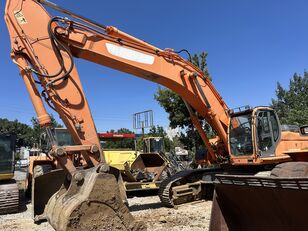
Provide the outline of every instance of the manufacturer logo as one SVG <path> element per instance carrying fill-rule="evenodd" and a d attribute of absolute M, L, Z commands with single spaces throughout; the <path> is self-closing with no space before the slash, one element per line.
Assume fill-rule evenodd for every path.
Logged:
<path fill-rule="evenodd" d="M 113 55 L 127 60 L 134 61 L 139 63 L 152 65 L 154 63 L 154 59 L 155 59 L 153 56 L 149 55 L 133 50 L 121 46 L 113 45 L 115 44 L 106 43 L 106 47 L 108 52 Z"/>

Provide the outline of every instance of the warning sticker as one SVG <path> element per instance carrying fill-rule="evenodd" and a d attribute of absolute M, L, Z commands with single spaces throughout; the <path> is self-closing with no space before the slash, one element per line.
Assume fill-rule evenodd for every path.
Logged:
<path fill-rule="evenodd" d="M 27 22 L 27 21 L 22 12 L 21 11 L 18 11 L 14 12 L 15 17 L 17 20 L 19 24 L 26 24 Z"/>

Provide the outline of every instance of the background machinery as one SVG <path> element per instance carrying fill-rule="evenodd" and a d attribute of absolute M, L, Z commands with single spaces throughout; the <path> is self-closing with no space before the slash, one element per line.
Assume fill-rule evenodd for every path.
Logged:
<path fill-rule="evenodd" d="M 177 157 L 176 153 L 167 153 L 165 149 L 165 146 L 163 137 L 154 136 L 150 136 L 148 137 L 143 137 L 143 153 L 151 153 L 155 154 L 155 153 L 160 155 L 168 165 L 165 172 L 165 176 L 162 178 L 164 179 L 171 176 L 175 174 L 175 173 L 188 168 L 188 165 L 185 165 L 181 163 L 182 161 Z"/>
<path fill-rule="evenodd" d="M 168 206 L 208 196 L 213 192 L 213 185 L 216 173 L 225 173 L 254 174 L 261 170 L 270 170 L 278 163 L 306 158 L 302 151 L 307 145 L 308 138 L 297 133 L 281 132 L 277 115 L 273 109 L 266 107 L 249 108 L 237 111 L 230 110 L 207 76 L 172 49 L 162 50 L 123 32 L 114 27 L 102 25 L 71 12 L 45 0 L 7 0 L 5 12 L 5 17 L 11 40 L 12 51 L 11 58 L 17 64 L 36 111 L 39 124 L 46 129 L 46 133 L 52 147 L 49 153 L 67 174 L 60 189 L 50 198 L 43 214 L 56 230 L 80 230 L 91 229 L 94 224 L 97 229 L 145 230 L 143 223 L 135 222 L 124 203 L 125 193 L 119 171 L 108 165 L 101 149 L 99 140 L 86 98 L 72 57 L 80 58 L 149 80 L 167 87 L 181 96 L 190 114 L 191 119 L 207 148 L 206 162 L 209 167 L 202 169 L 182 171 L 164 181 L 160 188 L 160 196 L 164 204 Z M 51 121 L 43 103 L 43 99 L 58 113 L 72 136 L 75 145 L 63 146 L 58 145 L 51 130 Z M 199 118 L 205 119 L 212 127 L 218 136 L 212 144 L 201 125 Z M 70 16 L 78 20 L 72 20 L 65 17 L 51 17 L 41 4 L 45 5 Z M 85 164 L 75 163 L 71 157 L 76 152 L 80 153 Z"/>
<path fill-rule="evenodd" d="M 19 191 L 18 186 L 16 182 L 13 178 L 14 178 L 15 163 L 15 144 L 16 136 L 11 134 L 0 134 L 0 214 L 4 214 L 18 212 L 19 208 Z"/>
<path fill-rule="evenodd" d="M 168 177 L 175 169 L 171 168 L 169 161 L 163 156 L 163 141 L 158 144 L 154 146 L 157 148 L 144 149 L 147 151 L 136 151 L 136 147 L 130 148 L 124 148 L 125 144 L 122 148 L 106 148 L 108 142 L 117 142 L 119 143 L 136 138 L 136 134 L 97 133 L 102 145 L 106 161 L 109 165 L 119 170 L 122 176 L 126 193 L 136 192 L 142 190 L 158 190 L 163 176 Z M 51 146 L 45 139 L 41 139 L 42 151 L 37 153 L 37 155 L 30 155 L 30 163 L 28 171 L 29 193 L 31 190 L 31 198 L 33 210 L 34 220 L 38 222 L 45 218 L 44 213 L 45 206 L 50 198 L 61 186 L 65 177 L 64 172 L 58 165 L 53 157 L 45 154 L 50 150 Z M 54 135 L 57 145 L 62 146 L 69 146 L 74 144 L 72 137 L 66 128 L 53 128 L 52 131 Z M 84 164 L 80 153 L 76 152 L 70 156 L 76 166 Z M 149 143 L 143 146 L 151 147 L 152 141 L 154 139 L 161 141 L 161 137 L 151 137 L 142 140 Z"/>
<path fill-rule="evenodd" d="M 65 178 L 65 172 L 61 168 L 54 157 L 48 153 L 52 147 L 52 144 L 46 138 L 46 133 L 42 133 L 40 142 L 41 144 L 40 151 L 37 155 L 33 155 L 29 157 L 28 178 L 28 185 L 27 189 L 29 193 L 27 194 L 31 194 L 31 200 L 33 212 L 33 217 L 35 222 L 39 222 L 44 219 L 46 219 L 44 212 L 45 207 L 48 201 L 60 188 Z M 74 143 L 71 136 L 65 128 L 51 128 L 50 130 L 54 137 L 54 144 L 56 144 L 63 147 L 73 145 Z M 75 164 L 73 165 L 77 167 L 83 163 L 81 159 L 80 160 L 81 156 L 79 152 L 70 154 L 70 160 Z"/>
<path fill-rule="evenodd" d="M 168 160 L 164 155 L 163 143 L 161 137 L 149 137 L 145 138 L 142 138 L 143 144 L 143 151 L 137 151 L 137 148 L 131 149 L 114 149 L 103 147 L 106 162 L 111 166 L 120 170 L 123 179 L 126 192 L 131 192 L 143 190 L 158 190 L 161 182 L 162 178 L 170 176 L 171 167 Z M 125 134 L 103 133 L 97 133 L 101 141 L 110 142 L 120 142 L 124 139 L 136 139 L 136 134 Z M 156 144 L 154 148 L 153 144 Z"/>

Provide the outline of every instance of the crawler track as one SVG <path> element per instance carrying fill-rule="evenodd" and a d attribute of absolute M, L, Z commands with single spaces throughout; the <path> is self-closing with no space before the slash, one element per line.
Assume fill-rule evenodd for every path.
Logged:
<path fill-rule="evenodd" d="M 206 184 L 213 185 L 214 175 L 218 172 L 222 173 L 220 168 L 205 168 L 203 169 L 198 169 L 186 170 L 179 172 L 163 181 L 160 186 L 158 194 L 163 205 L 167 207 L 173 207 L 176 205 L 197 200 L 206 195 L 208 190 L 203 190 L 206 188 L 201 186 Z M 196 192 L 200 189 L 200 193 Z M 174 195 L 175 190 L 177 195 Z"/>
<path fill-rule="evenodd" d="M 183 171 L 179 172 L 172 176 L 166 179 L 161 183 L 158 194 L 161 201 L 164 206 L 169 207 L 174 207 L 174 204 L 172 196 L 172 187 L 176 185 L 180 185 L 180 181 L 189 175 L 194 171 L 192 170 L 185 170 L 187 171 Z"/>
<path fill-rule="evenodd" d="M 15 213 L 19 211 L 19 190 L 15 181 L 8 181 L 10 182 L 2 183 L 1 182 L 0 189 L 0 215 L 11 213 Z"/>

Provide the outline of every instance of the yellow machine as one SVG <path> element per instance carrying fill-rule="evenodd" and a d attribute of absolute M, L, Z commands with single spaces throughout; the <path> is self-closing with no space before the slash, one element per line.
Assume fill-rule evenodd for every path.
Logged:
<path fill-rule="evenodd" d="M 130 165 L 135 161 L 137 156 L 138 156 L 138 152 L 137 152 L 133 150 L 107 150 L 109 149 L 105 150 L 104 151 L 106 157 L 107 163 L 116 168 L 122 171 L 126 170 L 125 169 L 125 164 L 129 164 Z"/>
<path fill-rule="evenodd" d="M 15 156 L 15 136 L 7 134 L 0 134 L 0 214 L 4 214 L 18 212 L 19 204 L 19 192 L 18 187 L 14 179 L 15 161 L 14 154 Z"/>
<path fill-rule="evenodd" d="M 126 192 L 130 192 L 142 190 L 158 190 L 161 182 L 164 176 L 168 176 L 167 172 L 168 164 L 168 160 L 162 155 L 163 147 L 162 137 L 148 137 L 143 139 L 143 151 L 141 152 L 136 150 L 122 149 L 113 149 L 103 148 L 106 161 L 109 165 L 118 169 L 121 173 L 123 179 Z M 103 133 L 99 133 L 100 140 L 108 141 L 117 141 L 129 138 L 135 139 L 135 134 L 125 134 Z M 165 175 L 162 173 L 166 173 Z"/>
<path fill-rule="evenodd" d="M 130 142 L 133 139 L 135 139 L 135 134 L 125 134 L 105 133 L 98 133 L 102 146 L 107 163 L 116 168 L 122 171 L 126 170 L 125 169 L 124 165 L 127 164 L 130 166 L 134 161 L 137 157 L 139 153 L 137 153 L 136 148 L 135 148 L 131 145 L 130 144 L 128 148 L 122 143 L 126 141 Z M 116 143 L 118 144 L 118 148 L 107 147 L 110 142 Z"/>

